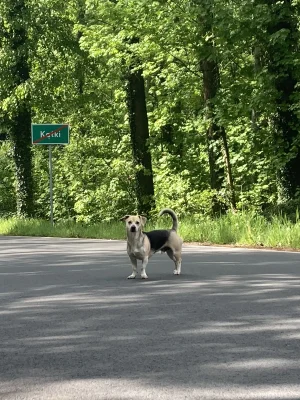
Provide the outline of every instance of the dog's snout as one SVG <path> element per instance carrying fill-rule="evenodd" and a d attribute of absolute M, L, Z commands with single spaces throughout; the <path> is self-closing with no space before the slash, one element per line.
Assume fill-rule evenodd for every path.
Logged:
<path fill-rule="evenodd" d="M 136 230 L 137 230 L 135 225 L 132 225 L 130 229 L 131 232 L 136 232 Z"/>

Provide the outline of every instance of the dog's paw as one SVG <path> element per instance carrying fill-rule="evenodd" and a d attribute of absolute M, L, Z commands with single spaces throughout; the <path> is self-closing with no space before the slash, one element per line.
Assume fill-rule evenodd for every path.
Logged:
<path fill-rule="evenodd" d="M 127 279 L 135 279 L 136 275 L 134 274 L 132 274 L 128 276 Z"/>
<path fill-rule="evenodd" d="M 180 272 L 179 271 L 175 269 L 173 272 L 174 275 L 180 275 Z"/>
<path fill-rule="evenodd" d="M 142 277 L 140 278 L 144 279 L 148 279 L 148 276 L 145 274 L 144 274 L 140 276 Z"/>

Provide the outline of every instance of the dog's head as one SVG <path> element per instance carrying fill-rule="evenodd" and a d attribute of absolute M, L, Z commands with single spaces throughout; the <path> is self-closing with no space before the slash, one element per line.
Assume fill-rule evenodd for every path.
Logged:
<path fill-rule="evenodd" d="M 126 224 L 126 228 L 128 232 L 137 232 L 142 230 L 146 222 L 146 217 L 139 215 L 126 215 L 119 220 L 124 221 L 125 221 Z"/>

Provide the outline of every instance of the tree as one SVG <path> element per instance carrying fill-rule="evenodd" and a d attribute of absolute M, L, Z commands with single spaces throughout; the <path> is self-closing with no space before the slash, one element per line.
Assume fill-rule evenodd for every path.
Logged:
<path fill-rule="evenodd" d="M 267 24 L 267 28 L 268 40 L 266 44 L 267 56 L 267 64 L 269 73 L 277 93 L 275 101 L 276 109 L 276 113 L 273 118 L 275 131 L 274 143 L 279 151 L 278 156 L 281 161 L 282 167 L 280 171 L 279 176 L 284 193 L 287 198 L 294 198 L 300 188 L 300 153 L 299 148 L 300 138 L 299 133 L 300 125 L 298 109 L 299 95 L 298 80 L 299 82 L 299 35 L 297 14 L 296 7 L 291 0 L 286 0 L 279 2 L 272 0 L 265 0 L 269 13 L 269 18 Z"/>
<path fill-rule="evenodd" d="M 3 57 L 7 62 L 2 64 L 6 67 L 3 73 L 7 78 L 5 90 L 3 90 L 1 96 L 2 110 L 5 120 L 5 129 L 9 132 L 13 147 L 13 156 L 15 164 L 16 178 L 17 210 L 19 215 L 32 216 L 34 212 L 33 197 L 32 161 L 31 146 L 31 117 L 30 94 L 30 86 L 29 82 L 30 74 L 29 48 L 30 46 L 28 32 L 28 16 L 29 10 L 24 0 L 9 0 L 0 5 L 1 19 L 1 38 L 2 46 L 6 53 Z"/>
<path fill-rule="evenodd" d="M 126 87 L 131 140 L 134 163 L 136 168 L 136 186 L 137 208 L 139 213 L 148 215 L 155 207 L 154 202 L 154 190 L 152 166 L 150 149 L 149 148 L 149 132 L 147 112 L 144 80 L 142 71 L 140 67 L 131 66 L 128 72 Z"/>
<path fill-rule="evenodd" d="M 146 101 L 145 85 L 141 61 L 138 55 L 139 51 L 139 37 L 136 33 L 134 22 L 132 28 L 128 24 L 128 19 L 134 21 L 134 15 L 131 10 L 136 6 L 133 2 L 110 0 L 105 4 L 101 4 L 96 8 L 96 12 L 101 17 L 97 21 L 97 14 L 93 18 L 96 25 L 99 24 L 97 35 L 104 48 L 102 50 L 98 48 L 97 53 L 105 53 L 107 59 L 107 54 L 112 53 L 115 60 L 116 65 L 119 65 L 119 75 L 126 93 L 126 102 L 129 124 L 130 136 L 133 159 L 133 165 L 135 172 L 135 195 L 137 212 L 142 213 L 149 214 L 155 206 L 153 176 L 151 154 L 149 143 L 149 131 Z M 85 34 L 89 35 L 89 30 L 87 29 Z"/>
<path fill-rule="evenodd" d="M 199 42 L 202 43 L 199 52 L 199 65 L 203 78 L 203 91 L 206 110 L 206 116 L 208 123 L 206 134 L 207 142 L 210 173 L 210 184 L 212 190 L 220 191 L 224 185 L 225 177 L 225 168 L 223 158 L 227 169 L 227 173 L 230 190 L 230 200 L 232 208 L 236 209 L 235 196 L 229 150 L 227 139 L 226 130 L 217 119 L 215 102 L 220 88 L 220 76 L 217 52 L 214 42 L 214 0 L 204 2 L 201 0 L 192 0 L 196 8 L 197 21 L 199 22 L 198 29 Z M 215 198 L 214 203 L 215 212 L 219 209 L 218 201 Z"/>

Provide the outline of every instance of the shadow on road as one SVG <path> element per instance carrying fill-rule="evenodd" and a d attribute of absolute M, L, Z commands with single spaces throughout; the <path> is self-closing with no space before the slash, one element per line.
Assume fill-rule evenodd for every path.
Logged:
<path fill-rule="evenodd" d="M 229 250 L 196 252 L 191 248 L 185 248 L 182 277 L 171 276 L 172 264 L 168 258 L 160 254 L 151 259 L 148 268 L 150 279 L 130 281 L 125 278 L 131 270 L 123 247 L 100 246 L 96 249 L 92 240 L 87 247 L 81 240 L 74 248 L 74 242 L 44 242 L 37 246 L 34 240 L 17 250 L 1 241 L 0 289 L 0 337 L 1 341 L 0 364 L 2 395 L 9 399 L 15 395 L 57 383 L 61 390 L 69 390 L 70 381 L 75 392 L 81 390 L 83 382 L 98 391 L 99 398 L 116 399 L 168 398 L 185 399 L 300 399 L 300 316 L 299 312 L 300 288 L 300 254 Z M 144 390 L 148 397 L 140 395 Z"/>

